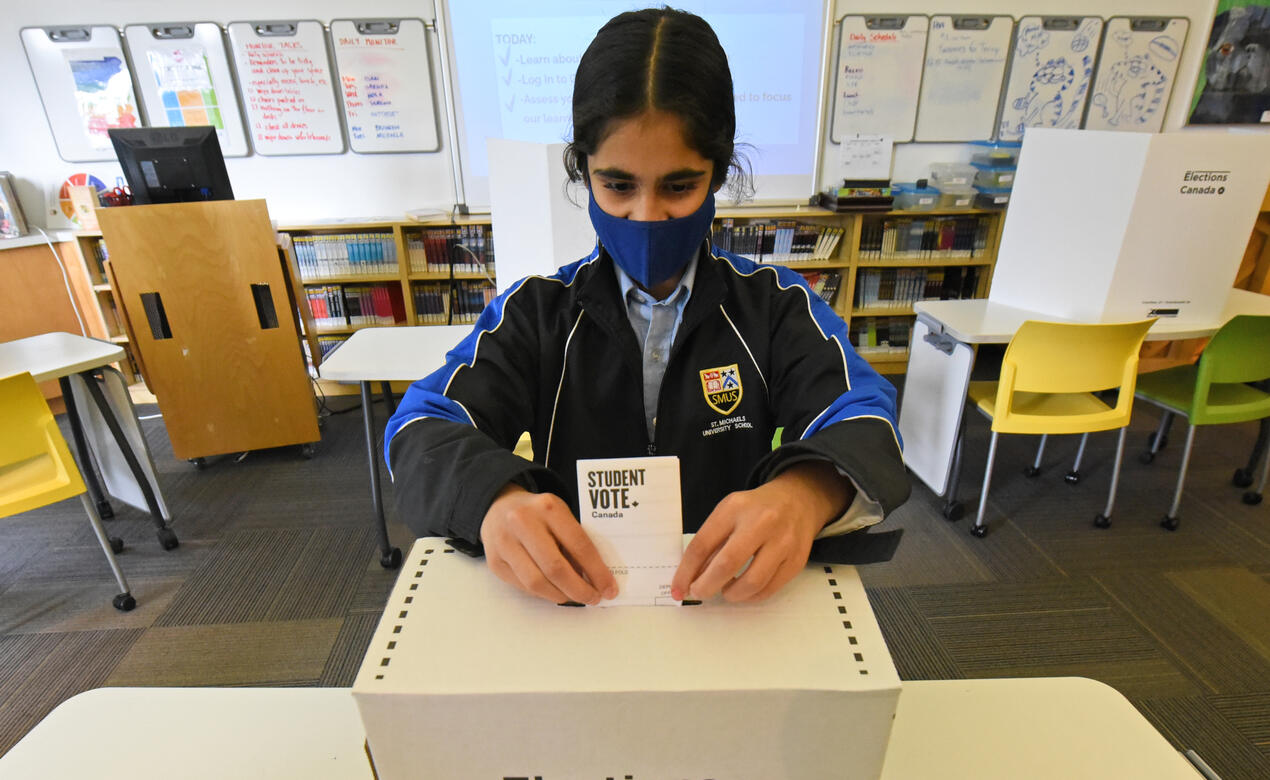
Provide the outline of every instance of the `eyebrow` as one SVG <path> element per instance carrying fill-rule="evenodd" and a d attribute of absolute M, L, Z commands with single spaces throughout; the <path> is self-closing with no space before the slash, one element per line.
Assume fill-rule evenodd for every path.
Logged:
<path fill-rule="evenodd" d="M 660 178 L 663 181 L 670 182 L 687 180 L 701 177 L 705 175 L 705 170 L 682 168 L 671 172 Z M 636 179 L 635 175 L 627 171 L 617 168 L 604 168 L 593 171 L 594 175 L 602 176 L 606 178 L 625 181 L 632 181 Z"/>

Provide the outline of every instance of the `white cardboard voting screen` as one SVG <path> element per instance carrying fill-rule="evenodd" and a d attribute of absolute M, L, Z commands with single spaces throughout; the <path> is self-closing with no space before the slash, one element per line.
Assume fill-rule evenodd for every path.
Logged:
<path fill-rule="evenodd" d="M 498 291 L 503 293 L 511 284 L 528 275 L 551 275 L 561 266 L 586 256 L 595 248 L 596 238 L 586 208 L 587 190 L 579 186 L 567 188 L 567 176 L 562 162 L 564 145 L 491 138 L 486 140 L 490 167 L 490 199 L 494 238 L 497 246 L 518 248 L 515 252 L 504 252 L 498 259 Z"/>
<path fill-rule="evenodd" d="M 501 582 L 482 562 L 453 552 L 440 538 L 419 539 L 408 555 L 353 687 L 377 777 L 382 780 L 472 778 L 725 778 L 732 780 L 827 777 L 878 778 L 901 688 L 859 577 L 852 567 L 810 565 L 773 598 L 759 604 L 727 604 L 717 600 L 691 607 L 564 608 L 526 595 Z"/>
<path fill-rule="evenodd" d="M 1221 315 L 1270 178 L 1270 136 L 1216 132 L 1146 134 L 1030 128 L 1025 137 L 989 296 L 991 301 L 1064 318 L 1091 321 L 1131 320 L 1151 316 L 1175 317 L 1180 321 L 1211 321 Z"/>

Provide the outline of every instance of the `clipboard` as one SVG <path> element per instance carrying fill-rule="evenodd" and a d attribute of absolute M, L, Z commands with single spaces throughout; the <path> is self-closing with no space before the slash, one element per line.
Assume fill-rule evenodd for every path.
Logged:
<path fill-rule="evenodd" d="M 929 19 L 925 16 L 845 16 L 839 23 L 839 44 L 834 95 L 834 110 L 830 138 L 835 143 L 856 135 L 882 135 L 901 143 L 913 139 Z"/>
<path fill-rule="evenodd" d="M 294 21 L 233 22 L 227 26 L 237 79 L 241 90 L 252 144 L 257 154 L 265 155 L 340 154 L 345 148 L 323 25 L 318 20 Z"/>
<path fill-rule="evenodd" d="M 994 133 L 1002 86 L 1010 49 L 1013 20 L 1010 16 L 956 16 L 943 15 L 931 17 L 914 141 L 959 142 L 991 139 Z"/>
<path fill-rule="evenodd" d="M 1016 29 L 1014 50 L 1001 111 L 997 135 L 1000 140 L 1020 140 L 1027 127 L 1079 128 L 1084 114 L 1104 21 L 1098 17 L 1051 17 L 1029 16 L 1019 20 Z"/>
<path fill-rule="evenodd" d="M 352 151 L 362 153 L 407 152 L 434 152 L 440 149 L 440 141 L 426 26 L 421 19 L 333 20 L 329 25 L 344 119 Z"/>
<path fill-rule="evenodd" d="M 123 51 L 118 31 L 113 26 L 85 26 L 31 27 L 22 29 L 20 35 L 59 154 L 67 162 L 114 161 L 116 156 L 107 132 L 111 128 L 141 126 L 141 120 L 134 92 L 131 72 Z"/>
<path fill-rule="evenodd" d="M 244 157 L 250 152 L 233 83 L 221 28 L 215 22 L 192 23 L 132 25 L 124 27 L 124 38 L 137 78 L 146 124 L 153 127 L 170 127 L 208 125 L 215 127 L 223 156 Z"/>
<path fill-rule="evenodd" d="M 1157 132 L 1162 128 L 1166 110 L 1175 82 L 1175 76 L 1189 26 L 1187 18 L 1117 17 L 1108 20 L 1084 124 L 1086 129 Z"/>

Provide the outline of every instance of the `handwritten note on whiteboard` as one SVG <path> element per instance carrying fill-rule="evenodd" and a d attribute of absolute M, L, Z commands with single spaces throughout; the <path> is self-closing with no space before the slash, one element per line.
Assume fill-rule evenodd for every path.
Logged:
<path fill-rule="evenodd" d="M 333 154 L 344 152 L 344 145 L 322 24 L 314 20 L 283 23 L 234 22 L 228 27 L 239 83 L 248 117 L 249 128 L 256 152 L 263 155 Z"/>
<path fill-rule="evenodd" d="M 913 136 L 926 42 L 928 19 L 924 16 L 880 17 L 848 16 L 841 21 L 832 139 L 835 143 L 855 134 L 888 136 L 898 142 L 908 142 Z"/>
<path fill-rule="evenodd" d="M 371 21 L 333 20 L 330 27 L 344 113 L 351 149 L 356 152 L 428 152 L 440 149 L 425 26 L 419 18 L 395 21 Z"/>
<path fill-rule="evenodd" d="M 1010 47 L 1013 19 L 1007 16 L 987 17 L 934 16 L 931 20 L 915 135 L 917 141 L 969 141 L 990 139 L 993 135 L 1002 83 Z"/>

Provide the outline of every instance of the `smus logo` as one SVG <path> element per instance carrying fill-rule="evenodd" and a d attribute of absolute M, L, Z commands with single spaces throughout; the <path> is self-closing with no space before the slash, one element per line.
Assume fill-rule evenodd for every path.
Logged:
<path fill-rule="evenodd" d="M 1225 182 L 1229 179 L 1230 171 L 1226 170 L 1186 170 L 1179 191 L 1182 195 L 1222 195 L 1225 191 Z"/>

